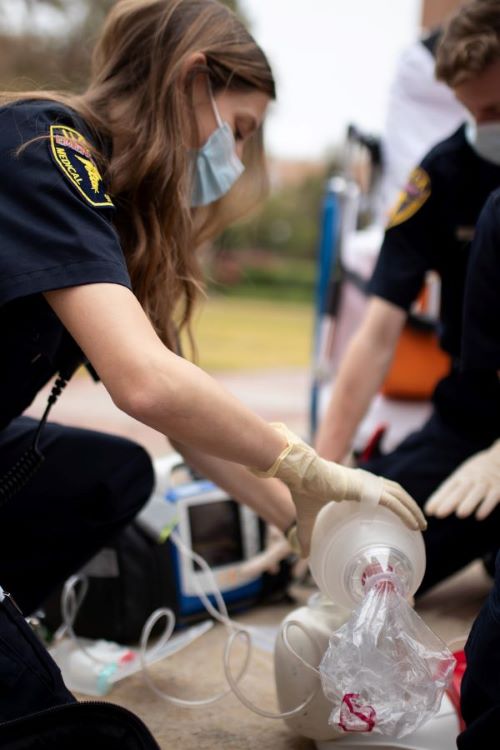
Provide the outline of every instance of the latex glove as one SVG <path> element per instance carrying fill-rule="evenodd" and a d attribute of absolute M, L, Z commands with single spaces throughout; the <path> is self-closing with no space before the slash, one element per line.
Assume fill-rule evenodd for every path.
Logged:
<path fill-rule="evenodd" d="M 375 486 L 375 492 L 380 494 L 379 503 L 397 514 L 406 525 L 414 530 L 426 528 L 426 521 L 419 507 L 399 484 L 373 475 L 360 469 L 350 469 L 320 458 L 312 448 L 281 424 L 271 425 L 287 439 L 287 445 L 270 469 L 265 472 L 252 469 L 253 473 L 261 477 L 277 477 L 289 487 L 297 512 L 297 533 L 302 556 L 307 557 L 309 553 L 311 534 L 317 514 L 326 503 L 333 501 L 353 500 L 358 502 L 363 499 L 372 500 Z"/>
<path fill-rule="evenodd" d="M 444 518 L 454 512 L 460 518 L 469 517 L 473 512 L 478 520 L 484 520 L 494 509 L 500 501 L 500 440 L 497 440 L 489 449 L 479 452 L 460 465 L 429 499 L 425 506 L 426 513 L 440 518 Z"/>

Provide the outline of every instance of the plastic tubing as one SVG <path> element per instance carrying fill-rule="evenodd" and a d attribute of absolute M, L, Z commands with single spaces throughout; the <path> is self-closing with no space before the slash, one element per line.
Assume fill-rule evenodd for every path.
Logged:
<path fill-rule="evenodd" d="M 224 650 L 223 663 L 225 676 L 230 687 L 209 698 L 196 700 L 183 699 L 165 692 L 156 685 L 149 671 L 148 658 L 164 647 L 172 635 L 175 627 L 175 615 L 170 608 L 161 608 L 152 613 L 143 626 L 140 642 L 139 657 L 143 676 L 146 683 L 155 695 L 176 706 L 187 708 L 199 708 L 214 704 L 233 692 L 243 705 L 260 716 L 271 719 L 281 719 L 290 718 L 299 714 L 309 705 L 316 696 L 320 685 L 320 681 L 306 699 L 294 709 L 286 712 L 275 713 L 264 710 L 248 699 L 241 690 L 238 684 L 247 672 L 252 652 L 251 634 L 245 626 L 231 619 L 212 570 L 205 559 L 185 545 L 175 530 L 170 537 L 181 554 L 196 562 L 209 577 L 217 607 L 214 606 L 195 577 L 196 592 L 208 613 L 230 631 Z M 97 657 L 88 650 L 75 633 L 74 626 L 76 616 L 88 590 L 88 580 L 83 574 L 77 574 L 70 577 L 64 585 L 61 600 L 62 615 L 64 624 L 59 633 L 60 637 L 67 633 L 77 646 L 88 658 L 100 664 L 109 664 L 109 661 Z M 301 623 L 292 620 L 284 624 L 282 634 L 285 645 L 295 658 L 316 675 L 319 675 L 319 670 L 301 657 L 293 648 L 289 642 L 288 631 L 290 627 L 298 627 L 307 637 L 311 637 Z M 247 645 L 246 657 L 238 675 L 234 676 L 231 667 L 231 654 L 236 638 L 243 638 Z M 165 630 L 159 640 L 153 647 L 148 647 L 153 628 L 164 616 L 166 620 Z M 76 590 L 78 584 L 82 585 L 80 592 Z M 316 649 L 316 644 L 311 640 Z"/>
<path fill-rule="evenodd" d="M 73 575 L 67 579 L 63 587 L 61 598 L 61 612 L 63 621 L 63 625 L 58 631 L 56 635 L 56 640 L 67 634 L 75 644 L 76 647 L 92 661 L 103 666 L 110 664 L 109 660 L 104 659 L 97 656 L 89 651 L 74 631 L 74 623 L 79 610 L 88 590 L 88 578 L 83 574 L 79 573 Z M 78 585 L 80 585 L 80 591 L 76 590 Z"/>
<path fill-rule="evenodd" d="M 56 637 L 60 638 L 67 633 L 78 649 L 82 652 L 93 662 L 103 665 L 109 665 L 109 660 L 97 656 L 89 651 L 74 631 L 74 623 L 79 610 L 88 590 L 88 578 L 82 574 L 75 574 L 65 581 L 61 597 L 61 606 L 63 625 L 58 632 Z M 172 610 L 168 608 L 162 608 L 155 611 L 146 622 L 143 628 L 143 634 L 147 627 L 149 633 L 159 619 L 164 616 L 167 621 L 165 629 L 160 639 L 146 654 L 152 655 L 165 646 L 173 633 L 175 626 L 175 616 Z M 76 590 L 79 583 L 81 587 L 80 592 Z"/>
<path fill-rule="evenodd" d="M 290 718 L 302 712 L 311 702 L 315 697 L 320 686 L 320 681 L 307 698 L 296 708 L 286 712 L 274 713 L 262 709 L 248 699 L 240 689 L 238 684 L 245 674 L 249 664 L 252 651 L 251 635 L 246 627 L 229 618 L 228 611 L 211 569 L 204 559 L 184 544 L 175 531 L 171 537 L 181 553 L 198 563 L 210 578 L 215 598 L 221 612 L 215 609 L 195 578 L 195 584 L 202 602 L 209 613 L 228 628 L 230 632 L 224 651 L 224 670 L 230 689 L 219 696 L 223 697 L 232 691 L 244 706 L 260 716 L 271 719 L 279 719 Z M 233 645 L 237 638 L 243 638 L 248 646 L 245 661 L 236 679 L 233 675 L 230 662 Z M 318 673 L 317 669 L 303 660 L 290 645 L 287 638 L 285 643 L 290 652 L 312 671 Z M 307 631 L 298 623 L 294 623 L 308 636 Z"/>
<path fill-rule="evenodd" d="M 182 699 L 165 692 L 156 685 L 150 673 L 146 659 L 148 654 L 148 644 L 152 629 L 163 615 L 162 610 L 158 610 L 148 618 L 144 626 L 141 637 L 139 654 L 143 676 L 147 685 L 157 696 L 174 705 L 187 708 L 198 708 L 214 704 L 224 698 L 231 693 L 231 687 L 209 698 L 197 700 Z M 230 629 L 234 629 L 234 624 L 229 617 L 226 605 L 218 588 L 212 571 L 204 559 L 185 545 L 176 532 L 172 532 L 171 538 L 181 553 L 196 562 L 207 574 L 211 581 L 218 609 L 214 607 L 195 579 L 195 583 L 200 598 L 208 613 L 218 621 Z M 242 679 L 248 667 L 251 650 L 248 650 L 244 663 L 237 678 L 236 682 Z M 172 625 L 169 637 L 174 630 Z"/>
<path fill-rule="evenodd" d="M 162 691 L 154 682 L 149 672 L 148 663 L 148 658 L 164 647 L 172 635 L 175 627 L 175 616 L 172 610 L 168 608 L 160 608 L 151 614 L 144 625 L 141 634 L 139 656 L 142 673 L 149 688 L 157 695 L 175 705 L 188 708 L 201 707 L 215 703 L 231 693 L 230 688 L 207 699 L 195 700 L 182 699 Z M 64 625 L 59 632 L 59 638 L 66 634 L 73 640 L 78 649 L 86 655 L 93 662 L 103 666 L 110 664 L 109 660 L 100 658 L 88 650 L 74 631 L 74 624 L 76 616 L 88 590 L 88 579 L 83 574 L 77 574 L 70 577 L 64 585 L 61 600 L 61 606 Z M 225 624 L 231 623 L 227 615 L 227 608 L 220 592 L 216 590 L 216 599 L 218 604 L 223 611 L 219 612 L 211 604 L 202 591 L 205 606 L 216 619 Z M 154 646 L 148 649 L 148 643 L 153 629 L 162 617 L 166 617 L 166 625 L 161 637 Z M 249 653 L 238 678 L 240 680 L 247 668 L 249 659 Z M 204 560 L 196 554 L 198 564 L 204 563 L 213 579 L 213 574 Z M 78 584 L 82 587 L 77 591 Z"/>
<path fill-rule="evenodd" d="M 316 645 L 312 640 L 309 634 L 304 627 L 302 623 L 294 620 L 289 620 L 284 625 L 282 629 L 282 636 L 286 647 L 294 656 L 300 662 L 310 671 L 319 677 L 321 673 L 320 670 L 312 665 L 300 656 L 294 649 L 289 642 L 288 637 L 288 631 L 290 627 L 295 627 L 310 639 L 316 649 Z"/>
<path fill-rule="evenodd" d="M 276 713 L 268 711 L 259 707 L 245 696 L 240 689 L 235 678 L 233 676 L 230 665 L 230 660 L 232 648 L 237 637 L 243 637 L 247 644 L 248 654 L 251 654 L 251 637 L 248 631 L 244 629 L 237 629 L 229 636 L 224 653 L 224 669 L 227 680 L 233 692 L 243 705 L 253 712 L 265 718 L 272 719 L 281 719 L 290 718 L 299 714 L 309 705 L 316 696 L 320 686 L 320 681 L 305 700 L 295 708 L 285 712 Z M 319 671 L 296 653 L 289 643 L 287 638 L 288 628 L 293 625 L 297 627 L 310 638 L 309 634 L 301 624 L 295 621 L 289 621 L 283 628 L 283 636 L 285 645 L 292 654 L 305 666 L 319 676 Z"/>

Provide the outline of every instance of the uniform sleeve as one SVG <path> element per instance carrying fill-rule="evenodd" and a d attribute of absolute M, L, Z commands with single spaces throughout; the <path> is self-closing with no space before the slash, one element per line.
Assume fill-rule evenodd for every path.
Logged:
<path fill-rule="evenodd" d="M 472 246 L 468 268 L 464 309 L 462 358 L 465 369 L 487 369 L 500 370 L 500 191 L 496 191 L 488 200 L 481 214 Z"/>
<path fill-rule="evenodd" d="M 379 257 L 371 280 L 368 286 L 368 292 L 392 303 L 405 310 L 409 310 L 422 288 L 427 271 L 436 267 L 436 257 L 439 245 L 439 203 L 440 199 L 439 180 L 432 167 L 432 162 L 424 161 L 421 166 L 413 170 L 390 216 Z"/>
<path fill-rule="evenodd" d="M 53 111 L 26 105 L 4 107 L 0 112 L 0 304 L 29 295 L 60 288 L 98 282 L 117 283 L 131 288 L 130 281 L 119 239 L 112 222 L 114 210 L 111 199 L 107 194 L 91 153 L 92 147 L 74 123 L 54 116 Z"/>

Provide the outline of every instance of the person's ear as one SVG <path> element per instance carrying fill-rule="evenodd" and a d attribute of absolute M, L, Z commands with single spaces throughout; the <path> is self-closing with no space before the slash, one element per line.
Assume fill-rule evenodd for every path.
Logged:
<path fill-rule="evenodd" d="M 196 148 L 204 139 L 204 134 L 201 125 L 200 116 L 197 110 L 201 105 L 210 103 L 208 77 L 206 56 L 202 53 L 196 52 L 188 56 L 183 62 L 177 83 L 186 100 L 191 115 L 190 120 L 190 132 L 184 134 L 187 139 L 186 143 L 189 148 Z"/>
<path fill-rule="evenodd" d="M 206 68 L 207 64 L 206 56 L 200 52 L 192 52 L 183 63 L 181 70 L 180 79 L 181 84 L 186 87 L 191 87 L 193 83 L 193 78 L 195 75 L 197 69 Z"/>

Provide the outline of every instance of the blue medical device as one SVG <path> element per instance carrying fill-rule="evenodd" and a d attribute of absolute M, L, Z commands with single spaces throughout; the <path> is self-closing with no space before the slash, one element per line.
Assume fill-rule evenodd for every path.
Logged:
<path fill-rule="evenodd" d="M 239 609 L 258 601 L 263 589 L 263 576 L 251 577 L 245 576 L 244 564 L 263 550 L 263 525 L 257 515 L 249 508 L 235 501 L 225 491 L 205 479 L 194 479 L 178 453 L 155 462 L 157 480 L 155 493 L 137 519 L 139 525 L 159 542 L 164 542 L 171 559 L 175 582 L 175 611 L 180 622 L 191 619 L 198 614 L 207 614 L 198 594 L 200 588 L 214 604 L 214 580 L 229 609 Z M 169 537 L 173 529 L 185 546 L 202 557 L 210 567 L 213 578 L 194 561 L 181 552 Z M 174 481 L 176 470 L 180 470 L 181 479 Z"/>

